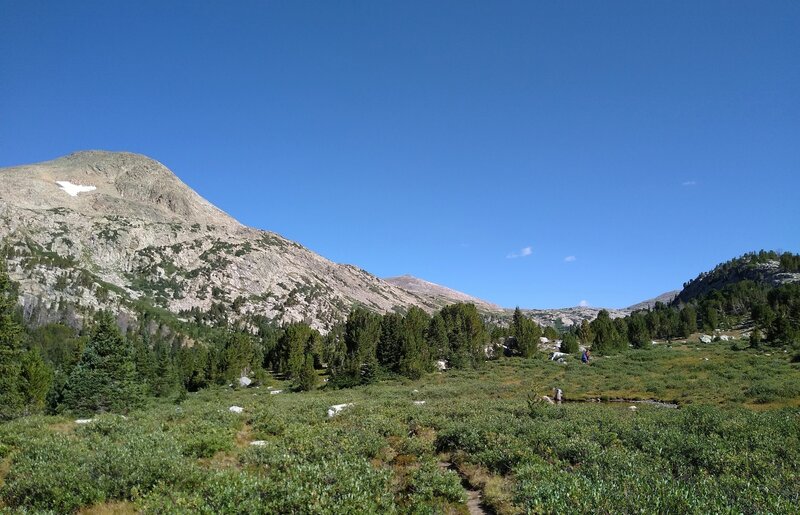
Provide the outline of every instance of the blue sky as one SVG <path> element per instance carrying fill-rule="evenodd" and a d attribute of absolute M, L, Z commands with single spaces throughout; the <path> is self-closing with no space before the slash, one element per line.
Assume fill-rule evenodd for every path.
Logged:
<path fill-rule="evenodd" d="M 467 2 L 383 1 L 305 2 L 49 2 L 0 0 L 0 166 L 42 161 L 85 148 L 142 152 L 164 163 L 203 196 L 248 225 L 276 231 L 335 261 L 356 264 L 381 277 L 409 273 L 507 306 L 562 307 L 580 303 L 617 308 L 659 294 L 736 255 L 761 248 L 800 251 L 800 1 Z"/>

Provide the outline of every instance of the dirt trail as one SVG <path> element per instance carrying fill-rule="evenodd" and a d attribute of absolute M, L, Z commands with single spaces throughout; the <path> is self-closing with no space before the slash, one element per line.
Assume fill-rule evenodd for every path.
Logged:
<path fill-rule="evenodd" d="M 493 513 L 483 505 L 482 494 L 479 490 L 473 489 L 466 477 L 465 477 L 452 462 L 440 461 L 438 464 L 442 470 L 451 470 L 457 472 L 461 478 L 462 485 L 468 497 L 467 504 L 468 511 L 470 515 L 488 515 Z"/>

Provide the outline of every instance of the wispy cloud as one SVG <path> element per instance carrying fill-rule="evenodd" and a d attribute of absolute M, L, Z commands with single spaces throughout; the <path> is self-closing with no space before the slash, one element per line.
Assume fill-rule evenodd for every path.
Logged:
<path fill-rule="evenodd" d="M 517 252 L 513 252 L 507 255 L 507 258 L 510 259 L 520 258 L 530 256 L 532 253 L 532 246 L 528 246 L 521 249 L 521 250 Z"/>
<path fill-rule="evenodd" d="M 575 256 L 571 255 L 570 256 L 566 256 L 564 259 L 564 262 L 571 263 L 571 262 L 575 262 L 577 258 Z"/>
<path fill-rule="evenodd" d="M 589 305 L 588 301 L 586 300 L 581 300 L 578 305 L 581 307 L 588 307 Z"/>
<path fill-rule="evenodd" d="M 690 180 L 682 182 L 682 186 L 687 187 L 694 186 L 698 183 L 694 180 Z"/>

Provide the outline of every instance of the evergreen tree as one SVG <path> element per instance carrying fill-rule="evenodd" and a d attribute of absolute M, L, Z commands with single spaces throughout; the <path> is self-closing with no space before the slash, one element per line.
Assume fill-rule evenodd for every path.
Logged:
<path fill-rule="evenodd" d="M 542 334 L 541 328 L 537 323 L 523 315 L 518 306 L 514 312 L 511 325 L 511 333 L 514 339 L 514 344 L 517 351 L 523 357 L 530 357 L 537 352 L 540 338 Z"/>
<path fill-rule="evenodd" d="M 560 351 L 569 354 L 574 354 L 578 353 L 579 349 L 579 343 L 575 333 L 569 332 L 563 335 L 562 340 L 560 347 Z"/>
<path fill-rule="evenodd" d="M 555 328 L 551 326 L 546 326 L 543 330 L 543 336 L 547 338 L 552 341 L 559 339 L 559 335 Z"/>
<path fill-rule="evenodd" d="M 697 316 L 696 311 L 693 306 L 686 305 L 680 311 L 680 315 L 679 332 L 681 337 L 686 338 L 697 331 Z"/>
<path fill-rule="evenodd" d="M 396 313 L 389 313 L 384 315 L 381 321 L 381 333 L 377 348 L 377 358 L 380 364 L 387 369 L 397 372 L 399 371 L 403 350 L 403 341 L 405 337 L 404 317 Z"/>
<path fill-rule="evenodd" d="M 221 376 L 224 383 L 235 382 L 244 374 L 250 374 L 255 372 L 260 369 L 260 364 L 263 359 L 259 348 L 255 343 L 250 335 L 237 331 L 232 331 L 227 334 L 221 356 Z"/>
<path fill-rule="evenodd" d="M 431 318 L 427 333 L 427 341 L 433 357 L 437 360 L 447 359 L 449 352 L 449 343 L 446 324 L 441 314 L 438 312 Z"/>
<path fill-rule="evenodd" d="M 376 377 L 378 365 L 377 354 L 377 348 L 381 335 L 381 317 L 363 308 L 355 308 L 350 313 L 345 324 L 343 336 L 346 352 L 343 365 L 336 372 L 333 381 L 341 386 L 348 386 L 372 382 Z"/>
<path fill-rule="evenodd" d="M 304 364 L 297 376 L 295 382 L 295 388 L 300 391 L 308 391 L 312 390 L 316 387 L 317 379 L 317 375 L 314 366 L 314 357 L 310 354 L 306 354 L 305 357 Z"/>
<path fill-rule="evenodd" d="M 306 354 L 314 354 L 317 350 L 316 340 L 318 333 L 305 323 L 292 323 L 285 327 L 284 331 L 279 339 L 275 351 L 275 369 L 278 373 L 285 374 L 287 378 L 296 378 L 301 372 L 305 364 Z"/>
<path fill-rule="evenodd" d="M 8 277 L 4 261 L 0 261 L 0 421 L 40 411 L 44 405 L 46 395 L 52 383 L 52 373 L 45 364 L 38 351 L 26 351 L 22 345 L 23 328 L 14 319 L 17 295 L 15 286 Z"/>
<path fill-rule="evenodd" d="M 156 343 L 154 350 L 155 362 L 155 375 L 151 387 L 152 393 L 158 397 L 167 397 L 175 392 L 178 382 L 176 371 L 168 345 L 163 340 Z"/>
<path fill-rule="evenodd" d="M 597 318 L 591 323 L 592 330 L 594 334 L 594 341 L 591 349 L 602 354 L 607 354 L 618 350 L 622 347 L 620 338 L 615 325 L 611 319 L 607 310 L 601 310 L 598 314 Z"/>
<path fill-rule="evenodd" d="M 399 373 L 412 379 L 417 379 L 432 368 L 432 362 L 429 349 L 425 337 L 425 333 L 429 323 L 429 317 L 424 311 L 416 307 L 411 307 L 403 320 L 403 327 L 401 345 L 401 356 L 399 364 Z"/>
<path fill-rule="evenodd" d="M 594 334 L 590 324 L 586 319 L 582 320 L 579 328 L 578 329 L 577 335 L 581 343 L 587 346 L 592 344 L 594 340 Z"/>
<path fill-rule="evenodd" d="M 90 338 L 78 364 L 69 376 L 64 393 L 64 407 L 77 414 L 112 411 L 119 412 L 126 412 L 142 404 L 144 397 L 143 387 L 139 384 L 134 359 L 134 349 L 130 342 L 122 337 L 111 314 L 107 312 L 101 312 L 91 332 Z"/>
<path fill-rule="evenodd" d="M 481 317 L 474 305 L 460 303 L 444 307 L 440 312 L 447 328 L 449 350 L 447 359 L 453 368 L 467 368 L 480 366 L 485 359 L 485 347 L 488 341 L 488 334 Z"/>
<path fill-rule="evenodd" d="M 635 313 L 629 317 L 627 324 L 627 335 L 628 341 L 632 344 L 634 348 L 644 348 L 651 345 L 651 336 L 647 327 L 645 316 L 640 313 Z"/>

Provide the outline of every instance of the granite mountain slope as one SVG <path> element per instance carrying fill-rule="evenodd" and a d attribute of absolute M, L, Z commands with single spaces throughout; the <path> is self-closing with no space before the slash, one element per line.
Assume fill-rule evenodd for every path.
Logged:
<path fill-rule="evenodd" d="M 383 312 L 414 305 L 432 311 L 438 304 L 388 283 L 355 266 L 334 263 L 270 231 L 246 227 L 198 195 L 161 163 L 141 155 L 121 152 L 87 151 L 40 163 L 0 169 L 0 239 L 4 240 L 10 276 L 20 283 L 21 300 L 27 318 L 36 324 L 65 318 L 77 325 L 91 311 L 106 308 L 136 316 L 134 306 L 142 300 L 186 317 L 216 311 L 231 320 L 254 313 L 280 322 L 305 321 L 324 331 L 356 305 Z"/>

